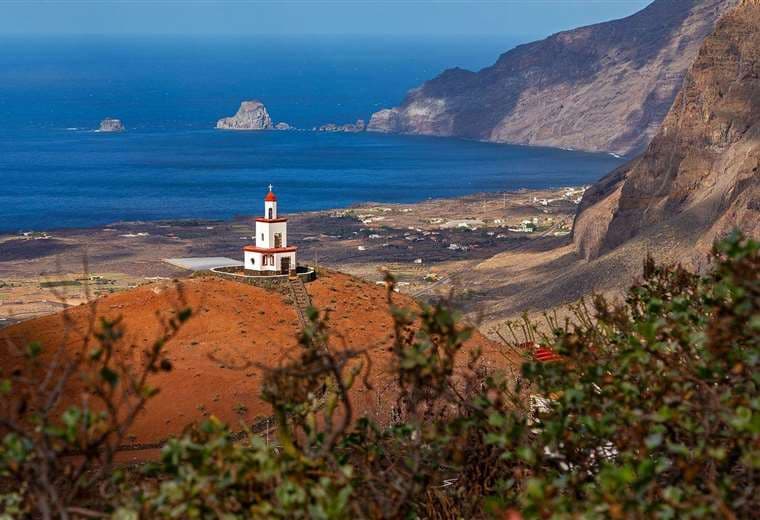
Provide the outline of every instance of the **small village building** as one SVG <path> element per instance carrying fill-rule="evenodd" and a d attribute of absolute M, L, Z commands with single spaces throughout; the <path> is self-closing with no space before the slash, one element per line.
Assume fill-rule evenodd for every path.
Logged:
<path fill-rule="evenodd" d="M 281 218 L 278 213 L 277 199 L 270 184 L 269 191 L 264 200 L 264 216 L 256 218 L 255 231 L 255 244 L 244 246 L 244 269 L 251 274 L 265 275 L 294 274 L 297 266 L 296 261 L 297 247 L 288 245 L 287 234 L 287 218 Z"/>

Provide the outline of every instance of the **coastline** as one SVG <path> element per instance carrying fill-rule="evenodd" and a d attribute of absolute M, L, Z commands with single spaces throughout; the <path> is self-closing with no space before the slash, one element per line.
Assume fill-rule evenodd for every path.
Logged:
<path fill-rule="evenodd" d="M 298 132 L 269 131 L 253 132 L 202 131 L 144 132 L 130 126 L 130 131 L 105 137 L 93 132 L 68 137 L 57 134 L 0 139 L 0 148 L 9 150 L 0 156 L 0 170 L 4 171 L 4 194 L 0 198 L 0 232 L 37 231 L 104 226 L 119 221 L 147 221 L 203 218 L 210 220 L 225 219 L 255 211 L 250 198 L 271 183 L 288 203 L 287 211 L 315 211 L 361 204 L 366 201 L 416 203 L 432 198 L 449 199 L 475 192 L 496 192 L 591 184 L 623 162 L 609 155 L 421 136 L 394 136 L 366 133 Z"/>

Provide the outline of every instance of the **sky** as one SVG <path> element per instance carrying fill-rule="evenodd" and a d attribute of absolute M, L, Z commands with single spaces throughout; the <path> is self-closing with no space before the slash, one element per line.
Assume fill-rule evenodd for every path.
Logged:
<path fill-rule="evenodd" d="M 240 35 L 394 35 L 402 36 L 423 35 L 508 35 L 544 36 L 562 30 L 626 16 L 643 8 L 652 0 L 0 0 L 0 34 L 31 35 L 135 34 Z"/>

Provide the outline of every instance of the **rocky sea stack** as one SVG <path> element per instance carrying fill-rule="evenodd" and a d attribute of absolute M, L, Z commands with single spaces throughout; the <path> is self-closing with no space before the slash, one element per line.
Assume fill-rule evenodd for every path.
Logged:
<path fill-rule="evenodd" d="M 258 100 L 242 101 L 239 109 L 235 115 L 231 117 L 226 117 L 219 120 L 216 125 L 216 129 L 235 130 L 266 130 L 274 128 L 272 120 L 264 104 Z"/>
<path fill-rule="evenodd" d="M 114 118 L 104 118 L 101 122 L 97 132 L 124 132 L 125 128 L 121 120 Z"/>

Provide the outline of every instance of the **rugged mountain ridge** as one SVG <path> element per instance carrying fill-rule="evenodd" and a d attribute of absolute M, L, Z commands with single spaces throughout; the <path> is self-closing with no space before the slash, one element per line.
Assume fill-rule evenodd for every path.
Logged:
<path fill-rule="evenodd" d="M 696 252 L 704 252 L 715 238 L 736 227 L 753 237 L 760 237 L 760 0 L 744 0 L 719 21 L 713 34 L 706 38 L 659 132 L 642 156 L 608 175 L 585 193 L 576 218 L 574 241 L 579 253 L 588 259 L 593 259 L 635 237 L 646 240 L 650 248 L 659 247 L 663 234 L 683 246 L 694 246 Z"/>
<path fill-rule="evenodd" d="M 711 32 L 717 19 L 728 9 L 737 4 L 737 0 L 656 0 L 645 9 L 627 18 L 558 33 L 544 40 L 520 46 L 502 55 L 495 64 L 476 73 L 458 68 L 448 70 L 410 92 L 399 107 L 382 110 L 372 115 L 367 131 L 453 136 L 507 143 L 549 146 L 629 154 L 643 150 L 655 134 L 681 86 L 684 75 L 695 56 L 704 37 Z"/>

